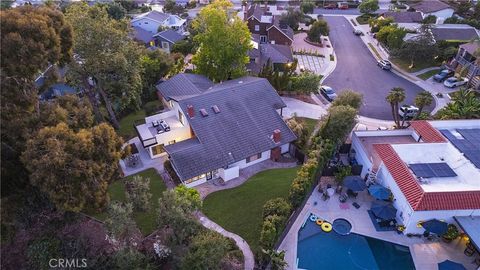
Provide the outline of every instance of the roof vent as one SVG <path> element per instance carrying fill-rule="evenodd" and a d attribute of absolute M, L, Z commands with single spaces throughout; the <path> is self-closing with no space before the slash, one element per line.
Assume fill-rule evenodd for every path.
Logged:
<path fill-rule="evenodd" d="M 213 104 L 212 109 L 215 113 L 216 114 L 220 113 L 220 110 L 217 105 L 214 105 Z"/>
<path fill-rule="evenodd" d="M 200 112 L 203 117 L 209 116 L 208 115 L 208 111 L 207 113 L 206 109 L 202 108 L 201 110 L 200 108 Z"/>

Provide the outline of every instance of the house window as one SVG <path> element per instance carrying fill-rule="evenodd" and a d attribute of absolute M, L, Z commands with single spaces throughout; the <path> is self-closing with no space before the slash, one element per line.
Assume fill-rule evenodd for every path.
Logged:
<path fill-rule="evenodd" d="M 166 50 L 169 50 L 169 43 L 164 41 L 162 41 L 161 44 L 162 44 L 162 48 Z"/>
<path fill-rule="evenodd" d="M 255 31 L 260 31 L 260 26 L 259 25 L 255 25 L 255 27 L 254 25 Z"/>
<path fill-rule="evenodd" d="M 179 120 L 183 126 L 184 124 L 185 126 L 185 121 L 183 113 L 179 110 L 178 112 L 178 116 Z"/>
<path fill-rule="evenodd" d="M 150 149 L 152 149 L 152 155 L 154 156 L 159 155 L 165 152 L 164 145 L 165 144 L 161 144 L 154 146 Z"/>
<path fill-rule="evenodd" d="M 262 43 L 266 43 L 267 41 L 267 36 L 263 35 L 261 35 L 260 38 L 260 42 Z"/>
<path fill-rule="evenodd" d="M 259 159 L 262 157 L 262 153 L 258 153 L 258 154 L 248 157 L 247 156 L 246 163 L 249 163 Z"/>
<path fill-rule="evenodd" d="M 177 143 L 176 142 L 176 140 L 173 140 L 168 142 L 169 145 Z"/>
<path fill-rule="evenodd" d="M 202 179 L 206 177 L 206 174 L 202 174 L 198 176 L 196 176 L 185 181 L 186 184 L 188 184 Z"/>

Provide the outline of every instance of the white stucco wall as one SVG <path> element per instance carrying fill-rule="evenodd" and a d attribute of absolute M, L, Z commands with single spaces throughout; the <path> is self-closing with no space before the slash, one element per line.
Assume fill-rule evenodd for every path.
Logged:
<path fill-rule="evenodd" d="M 207 182 L 206 177 L 205 177 L 203 178 L 202 178 L 196 181 L 192 182 L 188 184 L 185 184 L 185 186 L 190 187 L 188 188 L 194 187 L 196 186 Z"/>
<path fill-rule="evenodd" d="M 235 167 L 230 167 L 226 169 L 222 168 L 218 170 L 218 176 L 222 178 L 225 181 L 227 181 L 235 178 L 239 176 L 239 167 L 237 166 L 233 166 Z"/>
<path fill-rule="evenodd" d="M 412 216 L 410 217 L 409 222 L 406 227 L 405 233 L 422 233 L 425 231 L 422 227 L 418 228 L 416 224 L 420 221 L 426 221 L 435 218 L 441 220 L 443 220 L 448 223 L 456 223 L 452 216 L 463 216 L 476 215 L 480 215 L 480 209 L 472 210 L 453 210 L 431 211 L 417 211 L 413 212 Z"/>
<path fill-rule="evenodd" d="M 371 161 L 367 155 L 365 150 L 357 135 L 354 133 L 352 137 L 352 149 L 355 150 L 355 158 L 359 164 L 363 166 L 362 168 L 361 177 L 365 177 L 366 174 L 371 170 L 372 166 L 373 166 Z"/>
<path fill-rule="evenodd" d="M 237 166 L 241 169 L 258 163 L 262 161 L 266 160 L 270 158 L 270 151 L 272 150 L 270 150 L 262 152 L 262 157 L 254 161 L 247 163 L 245 158 L 242 160 L 237 162 L 230 165 L 228 166 L 231 167 Z"/>
<path fill-rule="evenodd" d="M 285 153 L 289 152 L 289 148 L 290 144 L 288 143 L 281 146 L 281 154 L 285 154 Z"/>

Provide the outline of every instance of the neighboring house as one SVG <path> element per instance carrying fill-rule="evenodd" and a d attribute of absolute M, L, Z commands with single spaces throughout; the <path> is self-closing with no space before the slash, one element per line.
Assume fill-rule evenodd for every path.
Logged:
<path fill-rule="evenodd" d="M 462 73 L 465 68 L 466 70 L 466 76 L 469 80 L 469 85 L 474 89 L 478 91 L 480 90 L 480 59 L 474 56 L 476 51 L 477 53 L 480 49 L 480 41 L 473 41 L 468 43 L 460 45 L 458 52 L 454 59 L 450 64 L 450 67 L 454 69 L 459 73 Z"/>
<path fill-rule="evenodd" d="M 421 222 L 436 218 L 450 223 L 454 223 L 454 217 L 461 216 L 480 215 L 480 120 L 448 120 L 444 121 L 414 121 L 408 129 L 380 131 L 354 131 L 352 137 L 352 144 L 351 155 L 363 167 L 361 175 L 373 180 L 377 183 L 390 189 L 393 196 L 393 204 L 397 211 L 396 222 L 405 226 L 405 233 L 423 233 L 424 229 L 420 226 Z"/>
<path fill-rule="evenodd" d="M 140 27 L 136 26 L 134 26 L 133 29 L 133 38 L 137 41 L 144 44 L 148 47 L 154 47 L 155 45 L 155 40 L 154 36 L 155 34 Z"/>
<path fill-rule="evenodd" d="M 225 181 L 238 177 L 241 169 L 268 159 L 278 160 L 282 154 L 288 152 L 290 143 L 297 138 L 282 119 L 282 109 L 286 106 L 275 90 L 266 79 L 254 77 L 246 77 L 215 84 L 202 75 L 181 73 L 175 76 L 157 86 L 159 98 L 169 110 L 163 113 L 145 118 L 145 123 L 135 127 L 142 144 L 147 150 L 152 158 L 168 156 L 174 169 L 182 182 L 190 187 L 200 184 L 212 179 L 221 178 Z"/>
<path fill-rule="evenodd" d="M 253 49 L 248 52 L 250 60 L 249 64 L 247 64 L 247 71 L 253 74 L 258 74 L 269 59 L 272 66 L 274 71 L 283 71 L 286 65 L 290 65 L 294 60 L 291 48 L 287 45 L 271 44 L 266 43 L 264 44 L 259 44 L 253 41 L 252 40 Z"/>
<path fill-rule="evenodd" d="M 186 38 L 185 36 L 180 34 L 173 30 L 169 29 L 158 33 L 154 35 L 156 47 L 160 48 L 169 53 L 173 47 L 174 44 Z"/>
<path fill-rule="evenodd" d="M 452 7 L 445 3 L 438 0 L 423 0 L 421 2 L 409 5 L 410 8 L 416 11 L 421 12 L 423 18 L 428 16 L 433 15 L 437 17 L 437 25 L 442 23 L 448 18 L 453 16 L 454 10 Z"/>
<path fill-rule="evenodd" d="M 274 15 L 264 8 L 257 4 L 254 4 L 247 8 L 244 14 L 244 19 L 247 23 L 249 29 L 252 35 L 258 35 L 258 43 L 268 43 L 286 45 L 290 46 L 292 44 L 294 32 L 288 25 L 280 23 L 279 19 L 279 15 Z"/>
<path fill-rule="evenodd" d="M 160 26 L 170 29 L 174 30 L 182 34 L 185 32 L 185 28 L 186 20 L 179 17 L 180 16 L 170 14 L 162 13 L 154 10 L 140 15 L 131 20 L 131 25 L 134 27 L 138 27 L 143 29 L 153 34 L 157 33 Z"/>
<path fill-rule="evenodd" d="M 390 12 L 386 12 L 381 15 L 382 18 L 392 18 L 396 24 L 400 27 L 402 27 L 411 30 L 415 30 L 419 28 L 420 27 L 423 20 L 422 14 L 419 12 L 400 11 L 398 12 L 388 11 Z"/>

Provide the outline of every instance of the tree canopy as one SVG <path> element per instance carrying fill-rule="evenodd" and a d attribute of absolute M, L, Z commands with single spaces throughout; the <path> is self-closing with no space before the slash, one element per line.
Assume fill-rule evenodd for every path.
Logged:
<path fill-rule="evenodd" d="M 117 172 L 118 164 L 121 155 L 120 148 L 123 142 L 109 125 L 103 124 L 87 129 L 82 129 L 77 132 L 71 129 L 63 122 L 55 126 L 42 128 L 35 136 L 28 140 L 26 149 L 22 156 L 22 160 L 30 173 L 30 182 L 44 193 L 48 195 L 49 199 L 60 209 L 77 212 L 88 206 L 96 208 L 103 207 L 108 200 L 107 189 Z"/>
<path fill-rule="evenodd" d="M 230 248 L 230 244 L 227 239 L 218 233 L 210 230 L 204 230 L 193 237 L 187 253 L 183 259 L 181 269 L 189 270 L 214 269 L 221 269 L 221 261 L 226 255 Z"/>
<path fill-rule="evenodd" d="M 194 30 L 199 33 L 193 38 L 199 45 L 197 52 L 193 57 L 192 61 L 196 67 L 195 71 L 208 77 L 214 81 L 217 82 L 239 77 L 245 74 L 246 70 L 245 65 L 250 61 L 247 53 L 252 47 L 250 41 L 251 35 L 246 23 L 236 16 L 232 9 L 232 5 L 229 1 L 223 0 L 217 0 L 201 9 L 197 17 L 192 23 Z"/>
<path fill-rule="evenodd" d="M 337 106 L 342 105 L 349 106 L 358 110 L 359 110 L 362 104 L 363 96 L 361 93 L 356 92 L 352 90 L 345 90 L 338 94 L 339 95 L 335 99 L 332 104 L 333 106 Z"/>
<path fill-rule="evenodd" d="M 365 0 L 367 1 L 362 1 L 362 2 L 358 7 L 361 13 L 366 14 L 371 14 L 378 10 L 379 9 L 378 0 Z"/>
<path fill-rule="evenodd" d="M 314 42 L 321 43 L 321 36 L 328 36 L 329 34 L 329 27 L 326 21 L 321 19 L 316 21 L 312 24 L 312 25 L 307 35 L 309 40 Z"/>

